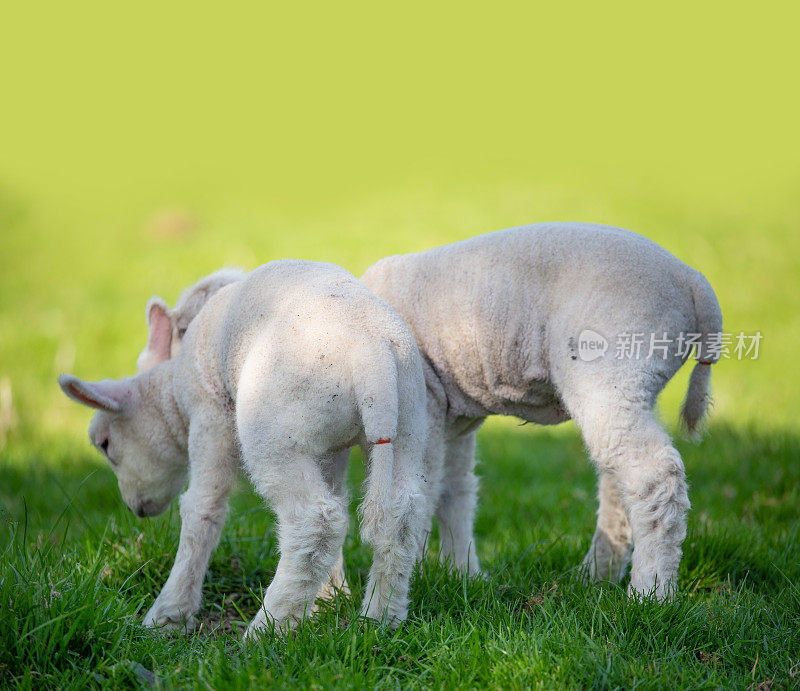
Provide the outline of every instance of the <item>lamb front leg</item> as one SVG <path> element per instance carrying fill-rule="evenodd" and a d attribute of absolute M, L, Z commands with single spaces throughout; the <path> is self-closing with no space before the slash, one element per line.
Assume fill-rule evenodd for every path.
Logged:
<path fill-rule="evenodd" d="M 440 561 L 448 565 L 449 569 L 465 571 L 470 577 L 481 573 L 476 551 L 473 529 L 477 497 L 478 482 L 474 473 L 476 441 L 476 430 L 472 430 L 448 439 L 445 460 L 445 474 L 436 514 L 439 522 Z"/>
<path fill-rule="evenodd" d="M 199 608 L 202 594 L 202 585 L 211 555 L 218 543 L 227 514 L 229 493 L 235 474 L 235 459 L 227 432 L 201 433 L 193 435 L 190 429 L 190 485 L 180 500 L 180 511 L 182 523 L 179 545 L 173 567 L 161 592 L 143 620 L 144 626 L 163 627 L 168 630 L 179 628 L 193 629 L 195 623 L 194 616 Z"/>

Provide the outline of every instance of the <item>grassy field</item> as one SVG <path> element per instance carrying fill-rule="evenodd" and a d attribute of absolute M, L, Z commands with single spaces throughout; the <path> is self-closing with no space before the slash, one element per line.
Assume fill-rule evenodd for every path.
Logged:
<path fill-rule="evenodd" d="M 653 24 L 635 4 L 619 12 L 597 7 L 510 18 L 502 11 L 485 18 L 441 9 L 384 18 L 371 6 L 321 11 L 311 21 L 298 9 L 216 17 L 196 9 L 145 8 L 120 23 L 102 2 L 46 12 L 20 5 L 0 27 L 0 65 L 18 65 L 5 80 L 0 132 L 0 687 L 147 686 L 233 688 L 270 685 L 303 687 L 788 688 L 800 686 L 800 372 L 795 365 L 800 337 L 800 238 L 799 105 L 793 88 L 796 19 L 778 6 L 757 16 L 689 4 Z M 173 302 L 183 287 L 224 264 L 251 267 L 281 257 L 331 260 L 358 274 L 383 255 L 418 250 L 503 227 L 544 220 L 584 220 L 623 226 L 643 233 L 705 273 L 718 293 L 727 330 L 764 333 L 758 360 L 721 362 L 714 370 L 715 409 L 702 442 L 676 441 L 687 467 L 692 503 L 677 600 L 665 605 L 628 599 L 623 586 L 580 586 L 574 570 L 590 544 L 596 507 L 594 473 L 573 424 L 547 429 L 494 418 L 479 433 L 481 496 L 475 533 L 487 580 L 470 581 L 441 569 L 432 555 L 413 578 L 410 620 L 394 633 L 367 625 L 356 617 L 370 559 L 353 522 L 345 548 L 346 573 L 355 595 L 325 607 L 293 635 L 245 645 L 240 637 L 278 563 L 272 517 L 242 479 L 205 585 L 201 628 L 189 637 L 163 637 L 137 626 L 168 574 L 179 536 L 176 506 L 157 519 L 138 520 L 123 507 L 111 470 L 85 440 L 90 414 L 61 395 L 55 377 L 66 370 L 88 379 L 129 375 L 145 339 L 144 303 L 155 292 Z M 662 396 L 660 411 L 672 432 L 689 371 L 681 371 Z M 355 507 L 364 466 L 355 451 L 349 477 Z"/>
<path fill-rule="evenodd" d="M 772 680 L 776 689 L 796 685 L 800 660 L 800 594 L 798 590 L 798 438 L 787 434 L 765 435 L 720 424 L 700 446 L 680 445 L 692 480 L 694 505 L 681 573 L 682 595 L 668 606 L 629 600 L 621 587 L 583 588 L 574 577 L 574 568 L 587 548 L 593 524 L 593 476 L 575 434 L 489 428 L 481 435 L 483 489 L 477 529 L 489 581 L 471 581 L 448 574 L 430 559 L 413 581 L 411 617 L 398 632 L 383 631 L 357 620 L 358 596 L 324 609 L 284 642 L 268 636 L 258 645 L 244 645 L 239 638 L 278 562 L 272 522 L 256 497 L 242 484 L 206 581 L 202 626 L 193 636 L 164 639 L 136 626 L 168 572 L 177 542 L 178 512 L 143 523 L 122 508 L 112 475 L 82 448 L 51 445 L 46 463 L 26 455 L 2 471 L 7 512 L 0 593 L 3 680 L 24 686 L 141 683 L 148 669 L 166 686 L 225 688 L 271 683 L 315 687 L 353 686 L 630 687 L 743 687 Z M 349 578 L 357 593 L 365 581 L 370 557 L 353 532 L 344 548 Z"/>

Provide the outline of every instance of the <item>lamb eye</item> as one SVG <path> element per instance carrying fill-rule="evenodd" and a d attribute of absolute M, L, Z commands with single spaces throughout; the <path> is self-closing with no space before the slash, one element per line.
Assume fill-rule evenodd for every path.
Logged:
<path fill-rule="evenodd" d="M 108 453 L 109 445 L 109 438 L 103 440 L 99 446 L 105 456 L 111 465 L 111 466 L 116 467 L 119 463 L 110 457 Z"/>

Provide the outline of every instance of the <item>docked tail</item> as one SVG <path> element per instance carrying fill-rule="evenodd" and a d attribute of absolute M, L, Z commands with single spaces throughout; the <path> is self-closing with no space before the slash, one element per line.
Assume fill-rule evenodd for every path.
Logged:
<path fill-rule="evenodd" d="M 700 274 L 695 271 L 692 280 L 692 291 L 696 320 L 696 333 L 701 334 L 700 343 L 696 350 L 696 364 L 692 372 L 686 396 L 681 411 L 682 425 L 690 437 L 697 439 L 700 425 L 711 404 L 711 397 L 709 393 L 711 373 L 711 366 L 719 360 L 719 335 L 722 331 L 722 314 L 715 294 L 708 281 Z"/>

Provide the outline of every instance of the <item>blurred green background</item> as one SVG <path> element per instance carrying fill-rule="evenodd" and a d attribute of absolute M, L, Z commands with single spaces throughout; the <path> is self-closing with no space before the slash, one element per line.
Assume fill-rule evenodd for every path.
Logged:
<path fill-rule="evenodd" d="M 4 3 L 0 21 L 0 685 L 77 688 L 131 685 L 131 660 L 155 672 L 169 686 L 229 688 L 260 685 L 492 687 L 786 688 L 796 686 L 798 638 L 800 411 L 800 131 L 798 3 L 485 3 L 482 11 L 463 3 L 330 3 L 46 2 Z M 173 304 L 183 287 L 225 264 L 250 268 L 282 256 L 339 262 L 357 275 L 386 254 L 415 251 L 508 226 L 551 220 L 600 222 L 638 230 L 704 273 L 717 291 L 728 331 L 763 332 L 760 359 L 714 366 L 715 412 L 710 432 L 700 445 L 677 440 L 693 490 L 678 603 L 660 608 L 626 599 L 623 589 L 586 590 L 572 577 L 593 533 L 595 477 L 571 422 L 549 431 L 495 417 L 478 435 L 482 486 L 476 526 L 477 547 L 491 580 L 464 581 L 427 566 L 414 580 L 410 623 L 391 637 L 359 627 L 357 594 L 287 641 L 250 649 L 234 647 L 238 623 L 250 618 L 277 562 L 274 524 L 243 482 L 206 582 L 202 619 L 214 636 L 165 640 L 135 628 L 167 575 L 178 533 L 177 506 L 155 521 L 136 521 L 120 501 L 111 468 L 87 443 L 89 411 L 66 400 L 55 381 L 61 371 L 92 379 L 130 375 L 146 337 L 144 302 L 156 292 Z M 353 528 L 344 549 L 349 583 L 361 592 L 370 555 Z M 664 391 L 661 413 L 673 430 L 689 373 L 686 367 Z M 355 487 L 362 468 L 355 462 L 350 479 Z"/>
<path fill-rule="evenodd" d="M 593 221 L 627 227 L 650 237 L 707 275 L 721 300 L 727 330 L 763 331 L 762 354 L 758 361 L 724 362 L 714 370 L 717 421 L 796 430 L 800 377 L 793 363 L 800 338 L 798 252 L 800 157 L 797 30 L 798 4 L 766 2 L 750 8 L 721 3 L 568 3 L 543 5 L 494 3 L 476 11 L 461 3 L 345 4 L 231 3 L 214 7 L 191 3 L 33 3 L 4 7 L 0 35 L 0 444 L 29 448 L 57 439 L 85 442 L 87 413 L 63 398 L 54 380 L 62 370 L 93 378 L 130 374 L 145 339 L 144 303 L 155 292 L 172 302 L 184 286 L 226 263 L 250 268 L 280 256 L 334 261 L 358 274 L 381 256 L 425 248 L 508 226 L 547 220 Z M 663 416 L 673 423 L 688 372 L 682 372 L 666 393 Z"/>

